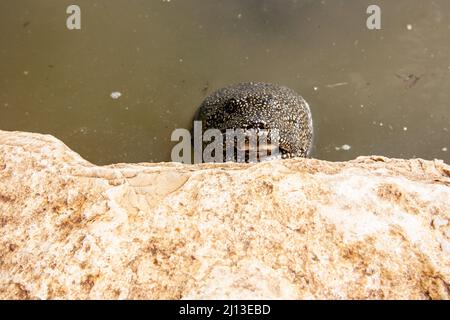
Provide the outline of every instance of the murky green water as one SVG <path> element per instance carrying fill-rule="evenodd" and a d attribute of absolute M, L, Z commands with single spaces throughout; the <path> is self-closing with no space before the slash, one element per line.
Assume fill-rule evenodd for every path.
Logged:
<path fill-rule="evenodd" d="M 170 135 L 175 128 L 189 128 L 194 112 L 205 96 L 220 87 L 243 81 L 259 81 L 283 84 L 297 91 L 310 103 L 315 123 L 315 147 L 312 157 L 330 160 L 346 160 L 361 155 L 378 154 L 392 157 L 440 159 L 450 162 L 450 1 L 397 0 L 393 1 L 331 0 L 322 1 L 282 0 L 105 0 L 99 1 L 18 0 L 0 2 L 0 129 L 30 131 L 53 134 L 90 161 L 99 164 L 126 162 L 169 161 L 171 148 Z M 366 8 L 374 2 L 382 8 L 382 30 L 372 31 L 366 28 Z M 79 4 L 81 10 L 82 30 L 69 32 L 66 27 L 66 7 L 73 3 Z M 121 92 L 120 99 L 111 99 L 111 92 Z"/>

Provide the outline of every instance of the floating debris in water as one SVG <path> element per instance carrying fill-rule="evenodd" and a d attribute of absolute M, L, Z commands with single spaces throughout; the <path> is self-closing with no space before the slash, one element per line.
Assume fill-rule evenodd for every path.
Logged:
<path fill-rule="evenodd" d="M 318 90 L 318 87 L 313 87 L 313 90 L 316 91 Z"/>
<path fill-rule="evenodd" d="M 407 30 L 410 30 L 408 31 L 412 30 L 412 25 L 411 24 L 407 24 L 407 27 L 406 25 Z"/>
<path fill-rule="evenodd" d="M 351 147 L 352 146 L 346 144 L 342 145 L 341 149 L 345 151 L 347 151 L 351 149 Z"/>
<path fill-rule="evenodd" d="M 117 100 L 115 99 L 119 99 L 122 95 L 122 93 L 118 91 L 115 91 L 111 93 L 110 96 L 111 98 Z"/>
<path fill-rule="evenodd" d="M 347 151 L 351 149 L 351 146 L 347 144 L 345 144 L 340 147 L 335 147 L 335 150 L 340 151 L 338 150 L 342 150 Z"/>
<path fill-rule="evenodd" d="M 330 88 L 334 88 L 336 87 L 348 85 L 348 82 L 340 82 L 338 83 L 337 83 L 326 85 L 326 87 Z"/>
<path fill-rule="evenodd" d="M 409 88 L 410 88 L 414 87 L 421 78 L 423 75 L 418 76 L 414 74 L 404 75 L 396 73 L 395 75 L 404 82 L 406 87 Z"/>
<path fill-rule="evenodd" d="M 30 72 L 26 70 L 24 71 L 23 72 L 24 75 L 28 75 L 29 73 Z"/>
<path fill-rule="evenodd" d="M 448 148 L 447 147 L 443 147 L 441 150 L 444 152 L 447 152 L 448 150 Z"/>
<path fill-rule="evenodd" d="M 238 19 L 241 19 L 242 18 L 242 14 L 240 12 L 237 16 Z"/>

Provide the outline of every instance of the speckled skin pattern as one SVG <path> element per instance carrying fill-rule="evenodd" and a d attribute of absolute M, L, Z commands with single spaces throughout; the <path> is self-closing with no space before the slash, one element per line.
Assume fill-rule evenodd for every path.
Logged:
<path fill-rule="evenodd" d="M 269 131 L 273 129 L 279 129 L 279 149 L 281 158 L 302 157 L 307 157 L 311 149 L 313 134 L 312 116 L 307 102 L 299 95 L 289 88 L 267 83 L 248 82 L 230 86 L 219 90 L 205 98 L 198 111 L 196 117 L 196 121 L 202 121 L 202 130 L 213 129 L 220 129 L 223 133 L 227 129 L 264 129 Z"/>

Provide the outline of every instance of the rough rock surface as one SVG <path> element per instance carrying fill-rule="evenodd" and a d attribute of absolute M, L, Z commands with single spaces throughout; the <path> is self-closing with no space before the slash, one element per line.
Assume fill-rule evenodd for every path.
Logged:
<path fill-rule="evenodd" d="M 239 164 L 207 164 L 191 166 L 171 163 L 149 164 L 122 164 L 100 167 L 87 162 L 57 139 L 47 135 L 0 131 L 0 298 L 35 299 L 75 298 L 127 299 L 268 298 L 301 299 L 321 298 L 390 299 L 448 299 L 450 295 L 450 167 L 441 161 L 399 160 L 380 157 L 361 157 L 349 162 L 335 163 L 310 159 L 281 160 L 253 165 Z"/>

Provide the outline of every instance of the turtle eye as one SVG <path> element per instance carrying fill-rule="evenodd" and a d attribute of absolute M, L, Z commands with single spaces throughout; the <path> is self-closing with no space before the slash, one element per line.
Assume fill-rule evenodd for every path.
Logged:
<path fill-rule="evenodd" d="M 229 98 L 224 104 L 224 111 L 229 114 L 235 113 L 239 105 L 238 101 L 234 98 Z"/>

